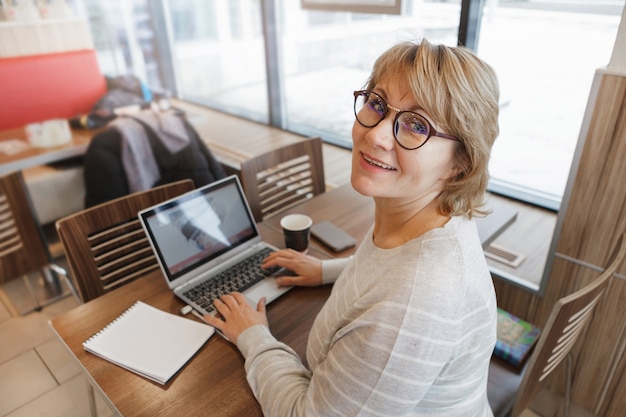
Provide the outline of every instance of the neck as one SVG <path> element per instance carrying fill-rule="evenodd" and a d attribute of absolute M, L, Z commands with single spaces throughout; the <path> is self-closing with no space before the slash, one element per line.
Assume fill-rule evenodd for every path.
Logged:
<path fill-rule="evenodd" d="M 429 231 L 439 227 L 443 227 L 449 221 L 450 217 L 440 214 L 437 209 L 438 204 L 438 199 L 432 200 L 426 204 L 399 202 L 387 199 L 376 199 L 375 222 L 373 236 L 374 242 L 378 247 L 387 249 L 399 246 L 424 234 Z"/>

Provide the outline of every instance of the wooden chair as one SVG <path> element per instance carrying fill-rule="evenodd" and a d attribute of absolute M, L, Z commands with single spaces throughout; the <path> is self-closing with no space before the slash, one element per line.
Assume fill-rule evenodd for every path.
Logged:
<path fill-rule="evenodd" d="M 241 174 L 242 184 L 256 221 L 260 221 L 325 191 L 325 182 L 322 149 L 322 142 L 320 138 L 312 138 L 288 145 L 247 160 L 241 164 Z"/>
<path fill-rule="evenodd" d="M 72 279 L 82 302 L 87 302 L 150 272 L 158 268 L 158 264 L 138 218 L 138 211 L 194 189 L 194 183 L 190 180 L 182 180 L 115 199 L 87 209 L 57 221 L 56 229 L 64 248 L 70 269 Z"/>
<path fill-rule="evenodd" d="M 57 221 L 56 226 L 57 232 L 63 245 L 73 281 L 81 301 L 85 303 L 129 282 L 147 274 L 159 267 L 138 217 L 138 211 L 167 200 L 194 189 L 193 180 L 182 180 L 124 196 L 86 209 Z M 88 398 L 91 416 L 97 417 L 94 389 L 88 381 Z"/>
<path fill-rule="evenodd" d="M 39 311 L 43 305 L 37 297 L 28 279 L 27 274 L 37 271 L 41 274 L 45 282 L 52 282 L 56 279 L 51 273 L 59 273 L 63 275 L 65 271 L 61 268 L 51 263 L 51 258 L 43 232 L 33 213 L 34 213 L 21 172 L 17 171 L 0 177 L 0 284 L 21 276 L 34 301 L 34 310 Z M 48 301 L 55 301 L 54 297 Z"/>
<path fill-rule="evenodd" d="M 499 413 L 494 409 L 494 415 L 517 417 L 523 415 L 536 415 L 529 412 L 528 408 L 531 402 L 537 395 L 541 389 L 545 380 L 566 357 L 567 359 L 567 374 L 565 394 L 565 404 L 564 417 L 569 416 L 571 373 L 571 358 L 570 351 L 582 333 L 585 326 L 591 318 L 595 308 L 600 301 L 613 275 L 624 260 L 626 253 L 626 232 L 619 239 L 608 262 L 608 266 L 601 275 L 589 284 L 573 293 L 558 300 L 552 310 L 526 366 L 523 376 L 518 375 L 516 371 L 508 370 L 493 360 L 490 366 L 490 380 L 495 373 L 509 372 L 513 381 L 519 381 L 519 387 L 514 397 L 508 402 L 508 406 Z"/>

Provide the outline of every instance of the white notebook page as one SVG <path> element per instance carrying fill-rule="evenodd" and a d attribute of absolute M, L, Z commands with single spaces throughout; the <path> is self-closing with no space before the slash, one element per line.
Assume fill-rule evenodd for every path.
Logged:
<path fill-rule="evenodd" d="M 83 343 L 84 349 L 127 369 L 160 383 L 164 384 L 198 351 L 214 332 L 214 328 L 205 324 L 166 312 L 139 301 L 138 301 L 116 319 L 99 332 Z"/>

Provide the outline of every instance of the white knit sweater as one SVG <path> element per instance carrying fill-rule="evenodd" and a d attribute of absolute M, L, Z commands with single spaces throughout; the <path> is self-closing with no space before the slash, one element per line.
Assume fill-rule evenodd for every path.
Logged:
<path fill-rule="evenodd" d="M 277 341 L 265 326 L 254 326 L 238 336 L 238 346 L 245 358 L 248 381 L 266 416 L 446 416 L 481 417 L 492 416 L 486 394 L 489 361 L 496 339 L 496 305 L 495 294 L 474 221 L 454 216 L 447 224 L 399 247 L 385 250 L 374 246 L 371 229 L 352 260 L 346 260 L 340 267 L 337 260 L 324 266 L 324 282 L 332 281 L 332 269 L 342 269 L 329 298 L 314 323 L 308 340 L 307 355 L 310 370 L 304 367 L 299 357 L 287 346 Z"/>

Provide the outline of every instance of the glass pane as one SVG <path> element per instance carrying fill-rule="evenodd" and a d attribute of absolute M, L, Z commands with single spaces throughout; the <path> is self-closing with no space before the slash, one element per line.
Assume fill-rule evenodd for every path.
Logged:
<path fill-rule="evenodd" d="M 564 191 L 595 71 L 609 63 L 625 1 L 621 0 L 523 1 L 487 0 L 482 21 L 478 52 L 498 73 L 501 89 L 500 135 L 494 146 L 490 168 L 493 184 L 533 195 L 530 199 L 554 209 L 558 208 Z M 502 187 L 497 190 L 507 192 Z"/>
<path fill-rule="evenodd" d="M 286 129 L 304 134 L 320 136 L 324 139 L 348 147 L 352 146 L 351 131 L 354 118 L 352 92 L 364 86 L 375 59 L 385 50 L 399 41 L 426 37 L 432 42 L 456 45 L 461 1 L 451 1 L 403 0 L 403 13 L 399 16 L 376 14 L 358 14 L 338 12 L 302 11 L 299 1 L 280 0 L 279 32 L 281 59 L 281 74 L 284 90 L 284 106 L 286 113 Z"/>
<path fill-rule="evenodd" d="M 113 77 L 119 75 L 132 74 L 156 89 L 162 85 L 156 59 L 156 47 L 153 29 L 153 23 L 148 8 L 147 0 L 135 0 L 131 1 L 115 0 L 104 2 L 97 0 L 84 0 L 83 3 L 85 12 L 88 17 L 100 68 L 104 75 Z"/>
<path fill-rule="evenodd" d="M 95 0 L 84 0 L 85 11 L 88 19 L 92 34 L 100 68 L 103 73 L 111 76 L 123 74 L 132 71 L 132 65 L 128 42 L 124 27 L 124 19 L 118 18 L 126 14 L 122 3 L 115 1 L 101 3 Z M 113 16 L 119 17 L 115 20 Z"/>
<path fill-rule="evenodd" d="M 172 51 L 176 74 L 179 97 L 262 122 L 268 122 L 268 112 L 264 46 L 260 8 L 260 0 L 178 0 L 168 2 L 172 29 Z"/>

